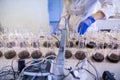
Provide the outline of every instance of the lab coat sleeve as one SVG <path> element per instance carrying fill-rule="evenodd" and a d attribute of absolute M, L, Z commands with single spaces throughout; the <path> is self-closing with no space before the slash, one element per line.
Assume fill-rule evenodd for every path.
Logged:
<path fill-rule="evenodd" d="M 99 0 L 101 4 L 101 8 L 100 11 L 102 11 L 104 13 L 105 17 L 105 19 L 109 18 L 110 16 L 114 14 L 114 9 L 113 0 Z"/>

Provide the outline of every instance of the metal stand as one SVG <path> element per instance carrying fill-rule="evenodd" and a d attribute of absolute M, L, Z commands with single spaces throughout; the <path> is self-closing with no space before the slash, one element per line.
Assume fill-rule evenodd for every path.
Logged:
<path fill-rule="evenodd" d="M 63 76 L 65 75 L 64 70 L 65 59 L 65 55 L 66 41 L 67 33 L 67 29 L 63 29 L 62 32 L 60 44 L 59 53 L 56 60 L 56 67 L 58 68 L 60 75 L 64 75 Z"/>
<path fill-rule="evenodd" d="M 56 67 L 58 70 L 60 75 L 63 77 L 65 76 L 64 70 L 65 58 L 65 50 L 66 46 L 67 36 L 69 30 L 68 26 L 69 28 L 69 17 L 67 20 L 64 16 L 65 20 L 65 27 L 66 28 L 62 29 L 62 31 L 61 35 L 62 33 L 60 43 L 59 51 L 56 61 Z M 61 78 L 61 80 L 62 80 L 62 79 Z"/>

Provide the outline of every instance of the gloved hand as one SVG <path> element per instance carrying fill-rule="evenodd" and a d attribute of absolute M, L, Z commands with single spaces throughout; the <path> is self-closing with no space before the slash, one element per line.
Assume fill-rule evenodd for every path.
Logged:
<path fill-rule="evenodd" d="M 89 16 L 89 17 L 80 23 L 78 27 L 78 33 L 81 35 L 83 35 L 87 30 L 90 25 L 91 27 L 91 24 L 95 22 L 95 19 L 91 16 Z"/>
<path fill-rule="evenodd" d="M 60 34 L 61 33 L 61 29 L 59 29 L 58 27 L 52 31 L 52 34 L 57 35 L 55 34 Z"/>

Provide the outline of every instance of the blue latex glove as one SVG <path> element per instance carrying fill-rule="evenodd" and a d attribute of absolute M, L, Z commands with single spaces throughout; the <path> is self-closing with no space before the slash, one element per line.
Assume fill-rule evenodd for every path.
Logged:
<path fill-rule="evenodd" d="M 91 27 L 91 24 L 95 22 L 95 19 L 91 16 L 89 16 L 89 17 L 80 23 L 78 27 L 78 33 L 81 35 L 83 35 L 87 30 L 90 25 Z"/>

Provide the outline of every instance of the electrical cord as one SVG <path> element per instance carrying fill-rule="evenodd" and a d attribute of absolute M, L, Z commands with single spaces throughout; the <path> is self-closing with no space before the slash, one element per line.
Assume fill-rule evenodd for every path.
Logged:
<path fill-rule="evenodd" d="M 59 42 L 61 41 L 54 35 L 51 36 L 53 37 Z"/>
<path fill-rule="evenodd" d="M 96 69 L 92 64 L 90 64 L 90 60 L 89 63 L 91 66 L 94 67 L 94 69 L 96 71 L 96 74 L 97 76 L 94 75 L 92 72 L 82 67 L 78 67 L 79 64 L 83 62 L 83 60 L 78 62 L 75 67 L 76 69 L 73 70 L 74 72 L 75 70 L 80 70 L 83 69 L 90 74 L 95 78 L 95 80 L 99 80 L 99 78 L 98 78 L 98 73 Z M 88 59 L 87 62 L 88 62 Z M 78 67 L 78 68 L 77 67 Z M 70 74 L 70 73 L 69 73 Z M 68 76 L 68 75 L 67 76 Z"/>
<path fill-rule="evenodd" d="M 94 65 L 88 60 L 87 60 L 89 64 L 93 67 L 96 73 L 96 76 L 97 80 L 101 80 L 99 78 L 98 72 Z"/>
<path fill-rule="evenodd" d="M 86 69 L 83 70 L 85 70 L 95 78 L 95 80 L 96 80 L 96 77 L 93 73 Z"/>
<path fill-rule="evenodd" d="M 5 80 L 6 76 L 11 75 L 14 75 L 15 72 L 13 70 L 13 66 L 9 65 L 4 67 L 0 70 L 0 78 L 1 80 Z M 11 69 L 6 69 L 9 68 Z M 13 79 L 15 80 L 15 78 Z M 15 76 L 13 76 L 13 77 L 14 77 Z"/>
<path fill-rule="evenodd" d="M 2 77 L 9 74 L 10 70 L 5 70 L 7 71 L 4 71 L 0 73 L 0 77 Z"/>
<path fill-rule="evenodd" d="M 15 59 L 13 59 L 11 63 L 11 67 L 12 65 L 11 69 L 13 70 L 13 74 L 14 80 L 16 80 L 15 71 L 13 67 L 13 63 Z"/>
<path fill-rule="evenodd" d="M 76 67 L 83 61 L 79 60 L 75 67 Z"/>
<path fill-rule="evenodd" d="M 36 76 L 33 76 L 31 80 L 35 80 Z"/>
<path fill-rule="evenodd" d="M 45 58 L 39 59 L 37 59 L 41 62 L 35 63 L 30 65 L 36 65 L 41 63 L 45 61 L 49 61 L 49 62 L 51 61 L 47 58 L 52 57 L 57 57 L 55 55 L 51 55 Z M 42 61 L 40 61 L 40 60 L 41 60 Z M 52 63 L 53 63 L 53 62 L 52 61 Z"/>

